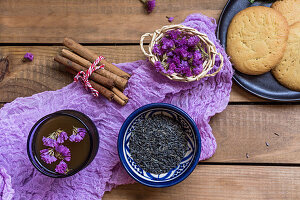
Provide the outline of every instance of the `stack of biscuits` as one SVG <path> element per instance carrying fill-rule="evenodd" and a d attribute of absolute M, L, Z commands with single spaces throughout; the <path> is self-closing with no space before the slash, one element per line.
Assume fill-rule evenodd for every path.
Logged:
<path fill-rule="evenodd" d="M 241 72 L 250 75 L 259 75 L 271 71 L 274 76 L 281 84 L 290 89 L 300 91 L 300 0 L 281 0 L 273 3 L 271 8 L 260 6 L 255 6 L 244 9 L 234 16 L 229 26 L 227 36 L 227 52 L 230 57 L 233 64 L 236 69 Z"/>

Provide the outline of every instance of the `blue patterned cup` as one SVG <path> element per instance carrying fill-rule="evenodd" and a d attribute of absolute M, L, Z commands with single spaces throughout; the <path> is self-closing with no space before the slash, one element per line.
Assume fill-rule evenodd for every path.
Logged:
<path fill-rule="evenodd" d="M 125 121 L 122 126 L 119 133 L 118 140 L 118 151 L 121 162 L 126 170 L 130 176 L 138 182 L 151 187 L 166 187 L 174 185 L 182 181 L 189 176 L 196 166 L 198 162 L 200 156 L 201 150 L 201 140 L 199 132 L 197 127 L 195 123 L 188 114 L 179 108 L 175 106 L 170 104 L 160 103 L 152 103 L 154 104 L 149 104 L 142 107 L 133 112 Z M 135 163 L 130 153 L 129 142 L 131 135 L 132 130 L 134 130 L 136 124 L 138 124 L 140 120 L 148 118 L 157 114 L 162 114 L 170 117 L 178 121 L 182 126 L 186 135 L 188 146 L 188 150 L 178 166 L 172 169 L 168 172 L 163 174 L 153 174 L 145 171 Z"/>

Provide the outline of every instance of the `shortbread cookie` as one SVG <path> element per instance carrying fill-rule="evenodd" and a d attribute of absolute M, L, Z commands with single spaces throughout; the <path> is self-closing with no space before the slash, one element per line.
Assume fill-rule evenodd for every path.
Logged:
<path fill-rule="evenodd" d="M 291 26 L 290 27 L 287 45 L 284 55 L 281 61 L 272 71 L 273 74 L 276 79 L 283 85 L 293 90 L 300 91 L 300 22 L 296 22 L 298 23 L 295 23 Z"/>
<path fill-rule="evenodd" d="M 234 16 L 229 26 L 227 36 L 227 52 L 231 59 L 235 68 L 240 72 L 251 75 L 258 75 L 269 71 L 278 64 L 283 56 L 287 41 L 288 35 L 288 25 L 286 19 L 277 11 L 271 8 L 260 6 L 255 6 L 244 9 Z"/>
<path fill-rule="evenodd" d="M 287 20 L 288 24 L 291 25 L 299 21 L 300 21 L 300 0 L 279 0 L 275 2 L 274 2 L 271 7 L 275 9 L 281 13 Z"/>

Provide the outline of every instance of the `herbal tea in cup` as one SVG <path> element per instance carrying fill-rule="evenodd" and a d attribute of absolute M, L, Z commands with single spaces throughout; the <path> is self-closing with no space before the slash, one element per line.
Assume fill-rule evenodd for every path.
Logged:
<path fill-rule="evenodd" d="M 99 138 L 97 130 L 92 121 L 85 115 L 79 112 L 71 110 L 64 110 L 46 116 L 37 122 L 32 129 L 29 135 L 28 142 L 28 154 L 31 161 L 36 168 L 45 175 L 52 177 L 65 177 L 73 175 L 88 165 L 93 159 L 97 153 L 99 142 Z"/>

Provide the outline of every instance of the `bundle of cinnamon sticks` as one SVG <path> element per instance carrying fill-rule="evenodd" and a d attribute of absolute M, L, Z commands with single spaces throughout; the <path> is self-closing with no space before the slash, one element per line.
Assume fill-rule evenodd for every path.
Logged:
<path fill-rule="evenodd" d="M 128 98 L 122 93 L 126 86 L 129 79 L 131 75 L 123 71 L 103 58 L 99 64 L 105 67 L 95 71 L 91 74 L 89 82 L 90 82 L 94 89 L 96 89 L 98 92 L 109 100 L 113 100 L 123 106 L 128 102 Z M 74 75 L 75 75 L 80 71 L 86 71 L 98 57 L 97 55 L 85 47 L 81 45 L 73 40 L 69 38 L 64 38 L 63 44 L 71 50 L 62 49 L 60 53 L 62 55 L 57 55 L 54 60 L 66 66 L 66 71 Z M 72 50 L 73 52 L 69 51 Z"/>

